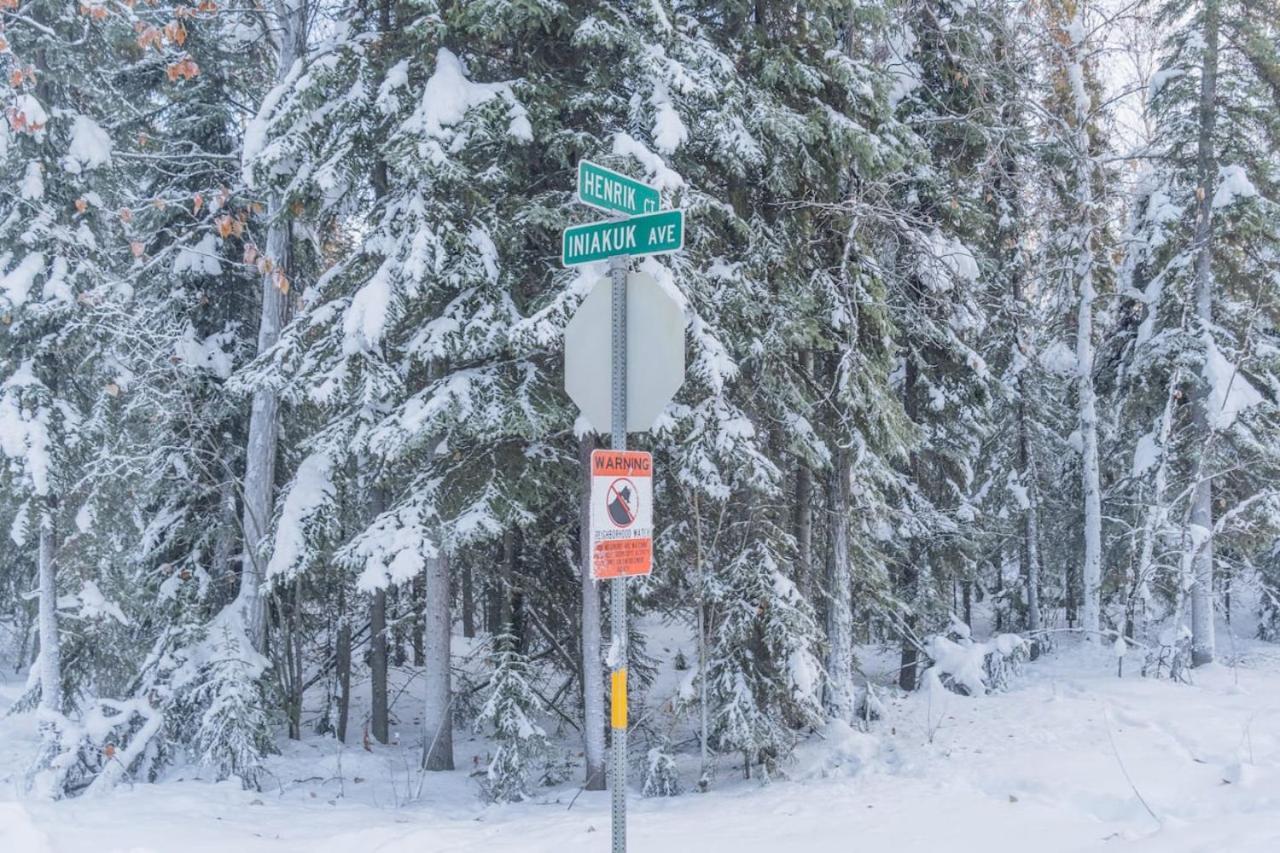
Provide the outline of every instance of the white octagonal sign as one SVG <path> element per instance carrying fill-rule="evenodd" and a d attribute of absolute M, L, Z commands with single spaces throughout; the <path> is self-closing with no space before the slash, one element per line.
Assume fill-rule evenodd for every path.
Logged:
<path fill-rule="evenodd" d="M 642 273 L 629 273 L 627 280 L 627 432 L 647 431 L 683 383 L 685 371 L 684 318 L 680 305 L 653 277 Z M 596 284 L 567 327 L 565 334 L 565 389 L 596 431 L 605 434 L 611 432 L 611 340 L 612 284 L 608 277 Z"/>

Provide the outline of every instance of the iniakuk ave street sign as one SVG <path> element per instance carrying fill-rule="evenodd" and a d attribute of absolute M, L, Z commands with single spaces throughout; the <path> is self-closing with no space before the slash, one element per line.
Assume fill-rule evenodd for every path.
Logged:
<path fill-rule="evenodd" d="M 623 214 L 629 216 L 657 212 L 660 207 L 660 193 L 657 189 L 589 161 L 579 161 L 577 190 L 579 202 L 607 212 Z"/>
<path fill-rule="evenodd" d="M 679 210 L 668 210 L 617 221 L 592 223 L 569 228 L 564 231 L 562 241 L 562 262 L 564 266 L 574 266 L 617 256 L 639 256 L 674 252 L 683 248 L 684 234 L 683 212 Z"/>

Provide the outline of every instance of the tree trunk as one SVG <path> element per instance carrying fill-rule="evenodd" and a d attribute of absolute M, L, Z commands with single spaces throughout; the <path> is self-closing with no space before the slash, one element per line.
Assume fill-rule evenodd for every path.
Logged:
<path fill-rule="evenodd" d="M 279 397 L 273 388 L 260 388 L 253 393 L 246 451 L 243 520 L 245 558 L 235 605 L 243 615 L 247 635 L 253 647 L 261 651 L 265 644 L 266 609 L 262 591 L 265 562 L 262 551 L 273 510 L 273 491 L 277 450 Z M 268 206 L 269 227 L 264 257 L 271 265 L 260 281 L 261 303 L 257 352 L 263 353 L 277 342 L 287 314 L 286 284 L 292 273 L 290 224 L 283 199 L 273 195 Z M 305 53 L 308 4 L 281 2 L 276 3 L 276 22 L 279 26 L 276 83 L 284 82 L 295 61 Z"/>
<path fill-rule="evenodd" d="M 351 692 L 352 636 L 351 621 L 346 607 L 345 592 L 341 592 L 339 599 L 339 626 L 336 643 L 336 666 L 339 691 L 338 704 L 337 738 L 341 742 L 346 742 L 349 719 Z"/>
<path fill-rule="evenodd" d="M 898 685 L 905 691 L 913 691 L 917 685 L 918 652 L 914 635 L 918 626 L 918 619 L 915 613 L 917 584 L 919 575 L 917 562 L 920 558 L 920 547 L 913 541 L 909 546 L 907 561 L 900 567 L 898 578 L 900 599 L 908 605 L 903 617 Z M 918 380 L 918 366 L 913 356 L 909 352 L 905 361 L 903 388 L 904 413 L 913 424 L 919 423 L 916 385 Z M 914 481 L 921 484 L 919 457 L 912 451 L 909 462 L 909 471 Z M 912 300 L 918 300 L 919 288 L 918 284 L 912 291 Z"/>
<path fill-rule="evenodd" d="M 604 790 L 606 786 L 605 751 L 605 726 L 601 604 L 598 583 L 590 577 L 590 456 L 596 445 L 594 437 L 588 433 L 579 440 L 579 460 L 581 472 L 579 511 L 580 534 L 581 630 L 581 662 L 583 703 L 585 774 L 585 790 Z"/>
<path fill-rule="evenodd" d="M 1217 173 L 1215 144 L 1217 79 L 1220 12 L 1219 0 L 1206 0 L 1204 7 L 1204 43 L 1199 110 L 1199 132 L 1197 157 L 1199 210 L 1196 225 L 1195 288 L 1196 314 L 1207 349 L 1212 343 L 1212 268 L 1213 242 L 1212 200 Z M 1204 458 L 1210 435 L 1210 388 L 1203 376 L 1198 384 L 1193 425 L 1200 449 L 1190 520 L 1192 529 L 1197 531 L 1192 540 L 1195 550 L 1192 563 L 1192 661 L 1195 667 L 1212 662 L 1215 656 L 1215 631 L 1213 605 L 1214 562 L 1212 484 Z"/>
<path fill-rule="evenodd" d="M 426 649 L 424 734 L 426 746 L 424 757 L 424 768 L 429 771 L 454 770 L 451 707 L 452 703 L 451 682 L 451 633 L 449 568 L 448 555 L 442 553 L 427 560 L 424 583 L 425 599 L 423 619 Z"/>
<path fill-rule="evenodd" d="M 38 547 L 39 615 L 39 672 L 41 693 L 39 706 L 41 710 L 58 714 L 63 712 L 61 649 L 57 612 L 57 571 L 55 558 L 56 544 L 52 513 L 47 507 L 41 514 Z"/>
<path fill-rule="evenodd" d="M 1023 378 L 1019 376 L 1019 400 L 1017 409 L 1019 425 L 1019 480 L 1026 493 L 1027 505 L 1023 513 L 1023 537 L 1021 557 L 1024 580 L 1026 587 L 1026 624 L 1028 632 L 1038 632 L 1042 628 L 1039 595 L 1041 567 L 1038 543 L 1039 525 L 1035 475 L 1031 460 L 1029 420 L 1026 411 L 1026 401 Z"/>
<path fill-rule="evenodd" d="M 828 681 L 825 702 L 832 716 L 848 721 L 852 719 L 854 708 L 853 663 L 853 632 L 851 606 L 851 572 L 849 560 L 849 475 L 848 450 L 837 446 L 827 482 L 830 523 L 830 552 L 828 557 L 826 582 L 827 592 Z"/>
<path fill-rule="evenodd" d="M 234 597 L 235 590 L 235 580 L 231 568 L 233 555 L 238 539 L 238 532 L 236 524 L 237 502 L 234 482 L 230 478 L 220 486 L 219 509 L 220 514 L 210 569 L 211 580 L 210 603 L 217 606 L 223 606 Z"/>
<path fill-rule="evenodd" d="M 1084 638 L 1092 642 L 1100 640 L 1101 620 L 1101 573 L 1102 565 L 1101 496 L 1097 431 L 1098 419 L 1093 381 L 1094 353 L 1093 333 L 1094 271 L 1093 235 L 1094 221 L 1093 161 L 1088 130 L 1091 107 L 1087 95 L 1078 92 L 1074 106 L 1075 178 L 1078 256 L 1072 265 L 1078 276 L 1077 289 L 1078 301 L 1076 342 L 1079 420 L 1082 450 L 1081 456 L 1084 528 L 1084 556 L 1081 571 L 1082 590 L 1081 613 Z M 1071 41 L 1071 76 L 1083 80 L 1086 46 L 1081 35 Z M 1081 13 L 1077 11 L 1073 27 L 1081 34 L 1086 32 Z"/>
<path fill-rule="evenodd" d="M 374 592 L 370 613 L 371 729 L 373 736 L 381 743 L 388 743 L 388 710 L 386 613 L 386 589 L 380 588 Z"/>
<path fill-rule="evenodd" d="M 425 665 L 424 633 L 427 604 L 425 598 L 425 575 L 417 575 L 413 580 L 411 602 L 412 609 L 411 628 L 411 643 L 413 651 L 413 665 L 420 668 Z"/>
<path fill-rule="evenodd" d="M 504 531 L 502 544 L 497 609 L 497 623 L 496 632 L 514 638 L 515 630 L 513 612 L 514 575 L 516 547 L 514 528 L 509 528 Z"/>
<path fill-rule="evenodd" d="M 468 639 L 474 638 L 476 633 L 475 618 L 474 582 L 471 560 L 466 560 L 463 566 L 461 575 L 462 621 L 463 636 Z"/>

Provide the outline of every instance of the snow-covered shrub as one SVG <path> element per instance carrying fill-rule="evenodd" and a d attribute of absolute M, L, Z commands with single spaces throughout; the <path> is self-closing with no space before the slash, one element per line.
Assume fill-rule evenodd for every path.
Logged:
<path fill-rule="evenodd" d="M 1190 630 L 1184 625 L 1176 629 L 1167 629 L 1161 632 L 1157 646 L 1150 650 L 1145 658 L 1142 670 L 1142 676 L 1157 678 L 1167 677 L 1178 682 L 1189 683 L 1189 675 L 1192 664 L 1192 636 Z"/>
<path fill-rule="evenodd" d="M 646 768 L 642 790 L 643 797 L 666 797 L 678 795 L 681 791 L 675 759 L 671 753 L 669 743 L 665 742 L 648 750 Z"/>
<path fill-rule="evenodd" d="M 172 716 L 166 727 L 169 734 L 185 745 L 199 765 L 212 769 L 218 780 L 237 776 L 245 788 L 260 788 L 263 774 L 262 757 L 276 751 L 271 729 L 271 717 L 262 678 L 270 663 L 250 647 L 241 616 L 233 605 L 229 605 L 214 618 L 201 639 L 162 656 L 156 667 L 156 678 L 162 692 L 167 696 Z"/>
<path fill-rule="evenodd" d="M 1258 639 L 1270 642 L 1280 642 L 1280 594 L 1264 584 L 1260 589 L 1259 617 L 1257 632 Z"/>
<path fill-rule="evenodd" d="M 484 783 L 484 794 L 492 802 L 511 802 L 526 799 L 530 794 L 530 781 L 534 766 L 545 758 L 547 751 L 547 735 L 534 719 L 542 704 L 532 689 L 529 662 L 517 649 L 513 638 L 508 635 L 494 638 L 494 648 L 491 654 L 492 673 L 487 699 L 476 720 L 477 729 L 488 726 L 497 744 L 488 766 Z"/>
<path fill-rule="evenodd" d="M 933 664 L 924 672 L 924 683 L 930 687 L 939 686 L 963 695 L 982 695 L 988 692 L 1007 689 L 1011 676 L 1017 673 L 1022 662 L 1027 659 L 1030 649 L 1028 641 L 1017 634 L 1001 634 L 985 642 L 977 642 L 968 637 L 967 630 L 956 641 L 944 635 L 935 635 L 926 642 L 926 651 Z"/>
<path fill-rule="evenodd" d="M 819 632 L 811 609 L 791 581 L 781 573 L 776 556 L 765 541 L 749 545 L 730 561 L 719 578 L 708 579 L 708 597 L 724 615 L 712 634 L 707 683 L 711 738 L 719 751 L 741 753 L 746 776 L 757 763 L 767 779 L 791 751 L 797 739 L 796 729 L 821 722 L 822 669 L 814 652 Z"/>
<path fill-rule="evenodd" d="M 870 723 L 882 718 L 885 713 L 885 707 L 876 693 L 873 685 L 869 681 L 858 702 L 856 712 L 858 721 L 864 729 L 869 727 Z"/>
<path fill-rule="evenodd" d="M 98 699 L 86 703 L 87 710 L 78 721 L 47 710 L 37 712 L 41 725 L 56 732 L 56 738 L 46 739 L 47 744 L 56 744 L 53 754 L 42 755 L 32 773 L 31 788 L 36 795 L 50 798 L 109 790 L 120 780 L 149 781 L 160 756 L 157 736 L 162 730 L 163 716 L 144 700 L 117 701 Z"/>

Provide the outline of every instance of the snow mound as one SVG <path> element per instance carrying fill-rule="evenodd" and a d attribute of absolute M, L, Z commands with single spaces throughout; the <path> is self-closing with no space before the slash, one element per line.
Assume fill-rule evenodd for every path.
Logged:
<path fill-rule="evenodd" d="M 0 849 L 8 851 L 22 851 L 22 853 L 52 853 L 53 849 L 46 834 L 37 828 L 22 805 L 15 803 L 0 803 Z"/>

